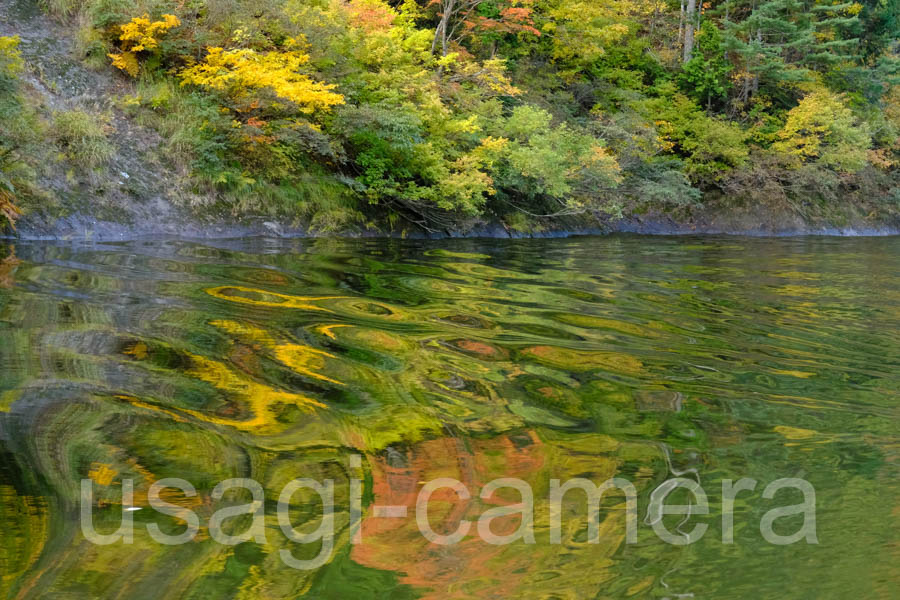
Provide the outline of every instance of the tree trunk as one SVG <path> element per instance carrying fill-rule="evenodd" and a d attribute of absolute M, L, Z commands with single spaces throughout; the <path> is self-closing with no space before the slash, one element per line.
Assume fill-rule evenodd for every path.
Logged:
<path fill-rule="evenodd" d="M 685 19 L 683 58 L 685 63 L 691 60 L 693 52 L 694 40 L 694 30 L 696 7 L 696 0 L 687 0 Z"/>
<path fill-rule="evenodd" d="M 449 23 L 455 11 L 456 0 L 444 0 L 442 3 L 443 10 L 440 21 L 436 29 L 432 45 L 432 53 L 434 52 L 440 40 L 443 57 L 447 55 L 447 42 Z"/>
<path fill-rule="evenodd" d="M 759 88 L 759 78 L 758 74 L 754 74 L 752 79 L 751 88 L 751 95 L 755 96 L 758 92 Z M 757 39 L 758 46 L 762 47 L 762 32 L 761 28 L 757 30 L 756 40 Z"/>

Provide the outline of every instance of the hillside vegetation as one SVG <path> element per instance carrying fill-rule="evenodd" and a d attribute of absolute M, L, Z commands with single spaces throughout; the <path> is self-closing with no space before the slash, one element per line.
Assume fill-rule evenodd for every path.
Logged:
<path fill-rule="evenodd" d="M 178 174 L 174 183 L 191 191 L 184 201 L 191 209 L 277 217 L 322 232 L 357 230 L 459 230 L 474 222 L 495 222 L 520 232 L 581 224 L 653 211 L 684 216 L 707 205 L 780 206 L 800 214 L 839 214 L 848 207 L 875 217 L 900 213 L 900 55 L 900 9 L 896 0 L 724 0 L 255 0 L 44 0 L 43 9 L 71 29 L 79 59 L 95 70 L 115 73 L 124 83 L 114 105 L 137 124 L 159 133 L 158 155 Z M 15 37 L 0 37 L 0 218 L 12 224 L 20 211 L 43 203 L 30 146 L 51 140 L 58 156 L 85 171 L 102 168 L 112 151 L 101 121 L 76 114 L 42 115 L 29 107 L 20 75 L 25 68 Z"/>

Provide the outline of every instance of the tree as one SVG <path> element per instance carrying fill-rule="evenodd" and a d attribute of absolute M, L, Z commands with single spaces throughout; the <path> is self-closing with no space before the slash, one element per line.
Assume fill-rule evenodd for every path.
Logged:
<path fill-rule="evenodd" d="M 733 69 L 731 63 L 726 60 L 724 56 L 720 31 L 711 20 L 704 20 L 697 38 L 700 54 L 692 58 L 684 65 L 680 80 L 683 88 L 687 90 L 688 94 L 706 104 L 707 110 L 711 110 L 714 100 L 718 100 L 726 96 L 731 86 L 730 75 Z"/>
<path fill-rule="evenodd" d="M 854 172 L 866 165 L 867 152 L 871 144 L 871 136 L 866 126 L 859 124 L 851 110 L 846 107 L 841 97 L 826 90 L 817 90 L 804 97 L 797 106 L 789 112 L 785 125 L 778 133 L 779 141 L 773 145 L 773 149 L 795 159 L 795 164 L 813 161 L 822 166 L 846 172 Z"/>
<path fill-rule="evenodd" d="M 20 115 L 16 114 L 21 104 L 18 94 L 18 76 L 25 67 L 18 47 L 21 40 L 17 37 L 8 37 L 0 36 L 0 135 L 0 186 L 0 225 L 5 223 L 11 228 L 15 229 L 15 221 L 22 214 L 16 203 L 15 173 L 18 161 L 15 155 L 16 147 L 15 134 L 11 131 L 7 131 L 7 127 L 16 124 Z"/>
<path fill-rule="evenodd" d="M 209 48 L 205 61 L 185 69 L 180 74 L 183 84 L 199 85 L 226 92 L 232 98 L 246 97 L 251 90 L 268 89 L 278 97 L 293 103 L 301 113 L 312 113 L 319 110 L 327 110 L 336 105 L 343 103 L 343 96 L 332 91 L 335 86 L 314 81 L 302 72 L 302 68 L 309 60 L 309 55 L 296 50 L 261 52 L 248 49 L 225 50 L 221 48 Z M 288 46 L 296 45 L 290 40 Z"/>
<path fill-rule="evenodd" d="M 619 166 L 615 158 L 604 148 L 601 140 L 565 124 L 553 127 L 550 113 L 536 107 L 524 105 L 514 109 L 509 117 L 493 125 L 503 143 L 493 145 L 492 159 L 494 183 L 509 203 L 526 212 L 522 200 L 530 201 L 525 205 L 533 209 L 541 205 L 554 216 L 577 214 L 593 209 L 603 208 L 601 202 L 605 192 L 616 188 L 621 180 Z"/>
<path fill-rule="evenodd" d="M 725 4 L 728 11 L 725 23 L 725 45 L 728 51 L 736 55 L 744 71 L 740 99 L 745 103 L 764 86 L 774 95 L 782 95 L 798 82 L 810 80 L 810 69 L 820 70 L 850 57 L 846 52 L 859 41 L 848 34 L 859 20 L 851 3 L 835 5 L 815 5 L 810 8 L 804 0 L 763 0 L 749 4 L 744 0 L 731 0 Z"/>
<path fill-rule="evenodd" d="M 453 43 L 459 43 L 467 36 L 479 31 L 489 31 L 509 33 L 521 32 L 541 36 L 540 31 L 535 28 L 532 17 L 531 0 L 429 0 L 427 5 L 437 7 L 439 20 L 436 27 L 431 48 L 433 53 L 440 47 L 442 56 L 447 56 Z"/>
<path fill-rule="evenodd" d="M 550 20 L 543 26 L 543 30 L 553 39 L 553 57 L 558 60 L 577 67 L 579 72 L 583 72 L 606 52 L 607 48 L 623 40 L 629 33 L 634 23 L 633 18 L 650 12 L 650 6 L 638 0 L 552 0 L 545 10 Z"/>

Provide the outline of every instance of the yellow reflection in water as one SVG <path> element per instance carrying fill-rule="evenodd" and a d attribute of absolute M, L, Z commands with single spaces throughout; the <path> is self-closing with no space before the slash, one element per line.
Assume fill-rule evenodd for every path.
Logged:
<path fill-rule="evenodd" d="M 229 320 L 214 320 L 211 324 L 246 340 L 260 345 L 271 351 L 277 360 L 297 373 L 316 379 L 339 385 L 344 385 L 343 383 L 320 373 L 324 367 L 326 358 L 338 360 L 335 355 L 309 346 L 293 343 L 279 343 L 266 331 L 247 324 Z"/>
<path fill-rule="evenodd" d="M 273 410 L 276 405 L 293 405 L 303 410 L 311 412 L 316 407 L 325 408 L 324 404 L 314 399 L 294 393 L 277 390 L 271 387 L 240 376 L 223 364 L 198 355 L 188 354 L 194 366 L 186 373 L 210 384 L 219 389 L 233 394 L 247 404 L 252 412 L 252 417 L 244 420 L 213 416 L 201 411 L 184 409 L 184 412 L 202 421 L 235 427 L 239 429 L 259 432 L 274 425 L 275 416 Z"/>
<path fill-rule="evenodd" d="M 246 304 L 283 308 L 323 311 L 332 312 L 326 309 L 310 303 L 317 301 L 339 299 L 343 297 L 339 296 L 308 297 L 288 295 L 240 286 L 220 286 L 205 290 L 209 295 L 224 300 Z M 282 301 L 274 301 L 278 298 Z M 247 295 L 239 295 L 241 293 Z"/>

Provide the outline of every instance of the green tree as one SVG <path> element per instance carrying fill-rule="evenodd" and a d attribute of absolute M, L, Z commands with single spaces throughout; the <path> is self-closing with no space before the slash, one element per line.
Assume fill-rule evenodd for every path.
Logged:
<path fill-rule="evenodd" d="M 711 20 L 705 20 L 696 39 L 699 52 L 684 65 L 680 80 L 682 87 L 689 95 L 706 104 L 707 110 L 711 110 L 714 102 L 726 97 L 731 86 L 730 75 L 734 68 L 725 58 L 723 50 L 721 34 L 718 28 Z"/>
<path fill-rule="evenodd" d="M 750 4 L 744 0 L 728 1 L 725 6 L 728 11 L 725 23 L 725 47 L 734 54 L 743 70 L 743 84 L 740 91 L 740 99 L 745 103 L 763 87 L 769 96 L 782 98 L 784 104 L 792 104 L 795 98 L 793 91 L 798 82 L 811 80 L 811 70 L 823 70 L 842 61 L 852 59 L 851 48 L 859 42 L 851 34 L 859 19 L 853 4 L 822 5 L 806 0 L 764 0 Z"/>

